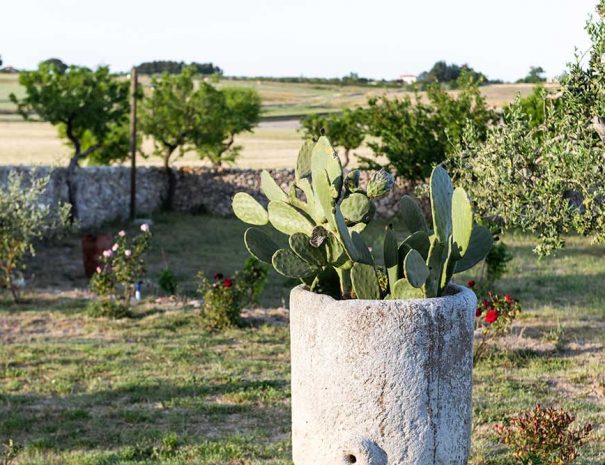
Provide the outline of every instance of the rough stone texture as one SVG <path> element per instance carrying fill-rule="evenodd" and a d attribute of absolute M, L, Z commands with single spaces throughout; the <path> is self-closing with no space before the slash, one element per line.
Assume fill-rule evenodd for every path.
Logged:
<path fill-rule="evenodd" d="M 186 212 L 204 212 L 221 216 L 228 216 L 232 215 L 231 200 L 235 192 L 246 191 L 266 205 L 266 201 L 260 190 L 260 170 L 244 169 L 214 169 L 201 167 L 191 168 L 185 167 L 174 170 L 177 181 L 174 202 L 174 210 Z M 106 222 L 127 218 L 129 214 L 130 178 L 130 169 L 126 167 L 87 167 L 79 169 L 76 176 L 77 199 L 81 225 L 85 229 L 95 228 Z M 161 207 L 167 191 L 166 175 L 160 167 L 139 167 L 137 171 L 137 209 L 140 214 L 149 213 L 157 210 Z M 53 204 L 67 200 L 66 169 L 62 168 L 15 166 L 2 166 L 0 170 L 0 186 L 5 185 L 9 171 L 18 171 L 28 176 L 50 176 L 51 180 L 45 201 Z M 388 219 L 397 212 L 399 199 L 405 193 L 410 193 L 411 187 L 407 182 L 399 181 L 390 195 L 377 201 L 377 216 Z M 285 169 L 268 170 L 281 186 L 287 190 L 294 178 L 294 171 Z"/>
<path fill-rule="evenodd" d="M 292 291 L 290 299 L 291 348 L 292 360 L 292 422 L 293 458 L 296 465 L 466 465 L 470 448 L 473 326 L 476 298 L 473 292 L 463 287 L 450 286 L 451 295 L 439 298 L 406 301 L 398 300 L 374 301 L 355 300 L 337 301 L 328 296 L 312 293 L 299 286 Z"/>

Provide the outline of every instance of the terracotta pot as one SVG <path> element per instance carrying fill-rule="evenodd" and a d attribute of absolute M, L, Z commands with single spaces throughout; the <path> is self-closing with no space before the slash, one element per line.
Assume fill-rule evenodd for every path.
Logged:
<path fill-rule="evenodd" d="M 96 267 L 100 265 L 99 259 L 103 251 L 111 248 L 113 241 L 111 234 L 101 233 L 103 234 L 86 234 L 81 237 L 81 241 L 83 257 L 84 271 L 87 278 L 90 279 L 95 272 Z"/>
<path fill-rule="evenodd" d="M 292 290 L 290 301 L 291 351 L 292 361 L 292 425 L 293 459 L 296 465 L 466 465 L 470 449 L 473 335 L 476 295 L 467 288 L 451 285 L 447 295 L 438 298 L 409 300 L 335 300 L 329 296 L 312 293 L 300 286 Z"/>

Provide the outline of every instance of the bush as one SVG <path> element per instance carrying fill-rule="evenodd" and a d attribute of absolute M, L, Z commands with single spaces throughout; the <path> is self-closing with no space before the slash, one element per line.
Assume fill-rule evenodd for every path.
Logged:
<path fill-rule="evenodd" d="M 428 104 L 417 93 L 414 101 L 408 97 L 400 99 L 390 99 L 385 96 L 370 99 L 367 119 L 368 133 L 376 139 L 368 143 L 375 157 L 385 156 L 389 161 L 388 166 L 394 168 L 400 176 L 410 180 L 422 181 L 429 176 L 433 167 L 445 160 L 447 154 L 455 150 L 461 141 L 464 128 L 470 122 L 477 130 L 478 135 L 485 135 L 489 124 L 497 119 L 495 112 L 487 108 L 486 102 L 479 90 L 479 82 L 464 72 L 457 82 L 460 90 L 456 97 L 451 96 L 440 84 L 431 84 L 427 90 Z M 363 167 L 375 169 L 379 167 L 379 163 L 365 157 L 360 157 Z"/>
<path fill-rule="evenodd" d="M 178 284 L 177 279 L 172 270 L 168 268 L 164 268 L 158 275 L 158 285 L 161 290 L 165 293 L 169 295 L 176 295 L 177 291 Z"/>
<path fill-rule="evenodd" d="M 215 273 L 211 282 L 202 272 L 198 273 L 199 286 L 198 290 L 203 295 L 202 317 L 207 328 L 213 330 L 218 330 L 241 325 L 240 311 L 247 305 L 258 305 L 262 292 L 266 286 L 268 274 L 268 267 L 255 258 L 250 256 L 245 262 L 242 270 L 236 272 L 233 278 L 225 276 L 221 273 Z"/>
<path fill-rule="evenodd" d="M 476 322 L 475 327 L 480 333 L 480 343 L 474 347 L 474 362 L 476 363 L 482 359 L 486 354 L 492 340 L 503 336 L 509 333 L 513 322 L 521 311 L 521 306 L 519 302 L 508 294 L 501 296 L 490 291 L 487 296 L 478 307 L 476 311 Z M 469 282 L 469 287 L 473 287 L 474 282 Z"/>
<path fill-rule="evenodd" d="M 605 242 L 605 171 L 603 167 L 603 154 L 605 146 L 605 121 L 602 116 L 605 99 L 605 22 L 602 17 L 588 23 L 586 28 L 593 44 L 587 54 L 578 54 L 561 78 L 556 100 L 544 95 L 534 95 L 531 105 L 535 110 L 543 107 L 544 122 L 537 124 L 543 116 L 527 110 L 525 102 L 519 98 L 508 107 L 503 124 L 489 128 L 487 136 L 468 126 L 462 139 L 461 149 L 449 154 L 450 160 L 461 185 L 471 194 L 479 215 L 497 218 L 502 227 L 521 230 L 535 234 L 539 238 L 535 252 L 545 256 L 564 245 L 563 236 L 572 233 L 593 237 L 597 241 Z M 600 1 L 600 15 L 605 8 L 605 1 Z"/>
<path fill-rule="evenodd" d="M 241 288 L 237 286 L 234 279 L 224 276 L 220 273 L 214 274 L 214 281 L 211 283 L 203 273 L 199 273 L 198 278 L 200 283 L 198 288 L 203 297 L 202 318 L 205 326 L 211 330 L 220 330 L 231 327 L 240 325 L 241 321 L 240 312 L 242 308 L 243 296 Z"/>
<path fill-rule="evenodd" d="M 123 230 L 119 232 L 112 247 L 104 251 L 101 257 L 101 264 L 96 270 L 90 282 L 91 290 L 104 300 L 114 302 L 129 308 L 131 300 L 135 292 L 135 285 L 145 273 L 145 267 L 144 256 L 149 247 L 151 235 L 148 225 L 144 224 L 140 227 L 142 232 L 131 240 Z"/>
<path fill-rule="evenodd" d="M 17 282 L 20 273 L 25 269 L 24 258 L 28 255 L 35 255 L 34 241 L 39 239 L 55 231 L 60 230 L 68 224 L 69 206 L 61 204 L 55 209 L 43 202 L 43 196 L 49 181 L 48 177 L 31 180 L 27 186 L 24 182 L 23 176 L 12 170 L 8 177 L 8 185 L 0 190 L 0 287 L 8 289 L 11 293 L 15 302 L 19 302 L 20 294 Z"/>
<path fill-rule="evenodd" d="M 92 301 L 87 304 L 87 312 L 89 316 L 97 318 L 102 317 L 114 319 L 130 318 L 132 315 L 129 306 L 123 303 L 110 300 L 102 300 L 98 301 Z"/>
<path fill-rule="evenodd" d="M 250 257 L 244 262 L 244 266 L 242 270 L 236 273 L 235 277 L 237 285 L 242 291 L 245 305 L 259 306 L 260 297 L 266 286 L 268 277 L 268 267 L 262 263 L 255 257 Z"/>
<path fill-rule="evenodd" d="M 507 425 L 500 424 L 496 425 L 496 431 L 501 442 L 512 448 L 512 456 L 522 465 L 571 465 L 579 454 L 578 450 L 586 441 L 592 429 L 591 425 L 587 424 L 577 429 L 570 428 L 571 424 L 575 421 L 575 417 L 562 409 L 544 408 L 538 403 L 535 408 L 523 413 L 519 416 L 511 419 Z"/>

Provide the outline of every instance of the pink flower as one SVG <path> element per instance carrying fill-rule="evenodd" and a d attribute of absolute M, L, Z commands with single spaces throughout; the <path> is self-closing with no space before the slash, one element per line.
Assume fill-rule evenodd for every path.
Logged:
<path fill-rule="evenodd" d="M 103 272 L 102 271 L 101 267 L 99 266 L 96 267 L 96 272 L 99 273 Z"/>
<path fill-rule="evenodd" d="M 132 254 L 131 250 L 128 249 L 124 251 L 124 253 L 126 257 L 130 257 Z"/>
<path fill-rule="evenodd" d="M 121 237 L 125 237 L 126 233 L 124 230 L 120 230 L 118 233 L 118 236 Z"/>
<path fill-rule="evenodd" d="M 149 225 L 145 223 L 141 225 L 140 230 L 143 232 L 149 232 Z"/>
<path fill-rule="evenodd" d="M 107 258 L 111 257 L 113 253 L 111 249 L 109 249 L 104 251 L 103 252 L 103 256 Z"/>
<path fill-rule="evenodd" d="M 112 251 L 115 251 L 113 252 L 118 251 L 116 250 L 120 247 L 119 246 L 116 242 L 112 247 Z"/>
<path fill-rule="evenodd" d="M 514 300 L 511 295 L 506 294 L 504 297 L 505 302 L 508 304 L 512 304 L 514 301 Z"/>

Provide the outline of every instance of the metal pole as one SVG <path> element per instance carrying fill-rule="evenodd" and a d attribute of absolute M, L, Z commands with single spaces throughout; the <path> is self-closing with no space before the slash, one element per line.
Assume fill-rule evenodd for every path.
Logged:
<path fill-rule="evenodd" d="M 137 140 L 137 130 L 136 126 L 137 110 L 137 87 L 138 83 L 137 78 L 137 71 L 134 66 L 131 71 L 131 84 L 130 88 L 131 100 L 130 127 L 130 141 L 131 163 L 131 174 L 130 207 L 130 218 L 132 222 L 136 214 L 136 162 Z"/>

